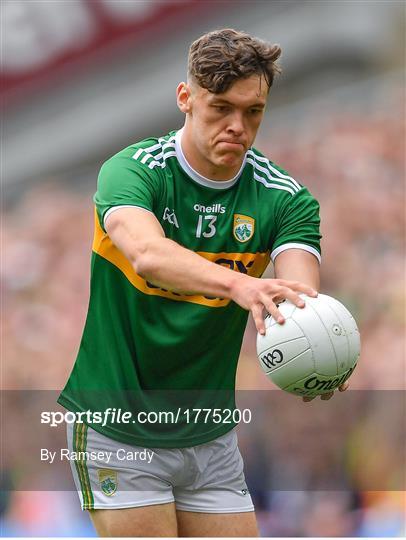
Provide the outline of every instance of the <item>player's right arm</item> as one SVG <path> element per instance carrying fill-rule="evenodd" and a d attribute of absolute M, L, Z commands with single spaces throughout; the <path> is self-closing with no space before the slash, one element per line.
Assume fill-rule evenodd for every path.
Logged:
<path fill-rule="evenodd" d="M 299 293 L 316 296 L 316 291 L 309 286 L 299 282 L 279 279 L 258 279 L 229 269 L 209 261 L 165 236 L 163 229 L 153 213 L 140 208 L 132 207 L 118 209 L 107 217 L 104 224 L 106 231 L 112 241 L 123 253 L 131 263 L 136 273 L 155 285 L 176 292 L 222 297 L 231 299 L 245 309 L 251 311 L 258 331 L 264 334 L 265 330 L 263 315 L 265 310 L 282 324 L 284 320 L 276 305 L 284 299 L 288 299 L 300 307 L 304 306 L 303 300 L 299 297 Z"/>

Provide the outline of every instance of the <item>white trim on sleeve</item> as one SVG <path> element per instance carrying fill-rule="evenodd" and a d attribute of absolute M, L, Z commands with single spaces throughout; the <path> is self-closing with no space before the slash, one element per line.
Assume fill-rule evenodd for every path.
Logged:
<path fill-rule="evenodd" d="M 311 246 L 305 244 L 297 243 L 288 243 L 280 246 L 275 249 L 271 252 L 271 259 L 273 263 L 275 259 L 280 253 L 286 250 L 291 249 L 300 249 L 312 253 L 318 260 L 321 264 L 321 258 L 320 254 L 316 249 Z"/>
<path fill-rule="evenodd" d="M 114 206 L 110 208 L 107 211 L 104 216 L 103 221 L 104 229 L 105 227 L 107 218 L 114 212 L 119 209 L 124 208 L 138 208 L 147 212 L 153 213 L 151 211 L 145 208 L 135 205 L 120 205 L 118 206 Z"/>

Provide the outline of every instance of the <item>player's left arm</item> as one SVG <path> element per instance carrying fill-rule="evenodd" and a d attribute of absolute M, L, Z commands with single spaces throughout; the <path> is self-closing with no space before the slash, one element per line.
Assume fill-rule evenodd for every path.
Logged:
<path fill-rule="evenodd" d="M 276 258 L 274 262 L 275 276 L 278 279 L 283 279 L 291 281 L 300 281 L 310 286 L 318 292 L 320 285 L 320 265 L 318 259 L 310 252 L 300 249 L 291 248 L 281 252 Z"/>
<path fill-rule="evenodd" d="M 275 276 L 278 279 L 283 279 L 291 281 L 300 281 L 312 287 L 316 290 L 319 290 L 320 282 L 320 265 L 318 260 L 312 253 L 299 249 L 289 249 L 280 253 L 276 258 L 274 262 Z M 334 395 L 333 391 L 320 396 L 322 400 L 328 400 Z M 349 382 L 347 381 L 339 387 L 339 391 L 344 391 L 348 388 Z M 315 398 L 312 397 L 303 397 L 303 401 L 308 402 Z"/>

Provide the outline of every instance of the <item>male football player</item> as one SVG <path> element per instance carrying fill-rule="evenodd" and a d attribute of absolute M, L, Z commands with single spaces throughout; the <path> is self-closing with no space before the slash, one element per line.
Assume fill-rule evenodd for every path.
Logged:
<path fill-rule="evenodd" d="M 229 28 L 204 34 L 190 46 L 187 81 L 177 86 L 177 105 L 186 117 L 183 128 L 158 138 L 149 138 L 125 148 L 105 162 L 98 178 L 89 311 L 80 348 L 72 374 L 58 401 L 74 413 L 110 407 L 135 414 L 131 423 L 77 423 L 67 428 L 70 449 L 80 452 L 111 452 L 109 463 L 84 458 L 76 460 L 73 472 L 83 508 L 88 510 L 100 536 L 257 536 L 253 505 L 244 478 L 242 459 L 238 449 L 234 423 L 226 421 L 227 411 L 233 409 L 236 367 L 248 314 L 252 314 L 258 332 L 265 333 L 264 316 L 267 311 L 281 324 L 285 323 L 276 305 L 287 298 L 301 308 L 305 305 L 299 293 L 317 296 L 320 258 L 319 205 L 308 190 L 252 146 L 264 114 L 269 92 L 278 69 L 281 48 Z M 274 263 L 275 279 L 260 279 L 270 260 Z M 164 411 L 171 422 L 158 421 L 158 411 Z M 198 410 L 208 411 L 203 419 Z"/>

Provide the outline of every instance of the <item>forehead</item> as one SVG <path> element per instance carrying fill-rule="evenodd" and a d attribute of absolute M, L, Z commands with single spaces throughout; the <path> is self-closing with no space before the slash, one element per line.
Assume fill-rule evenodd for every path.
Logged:
<path fill-rule="evenodd" d="M 268 97 L 268 86 L 263 76 L 257 75 L 253 75 L 245 79 L 240 79 L 233 83 L 227 91 L 223 93 L 214 94 L 205 89 L 201 88 L 201 93 L 208 103 L 213 103 L 219 101 L 226 101 L 237 106 L 246 107 L 254 105 L 265 105 Z"/>

